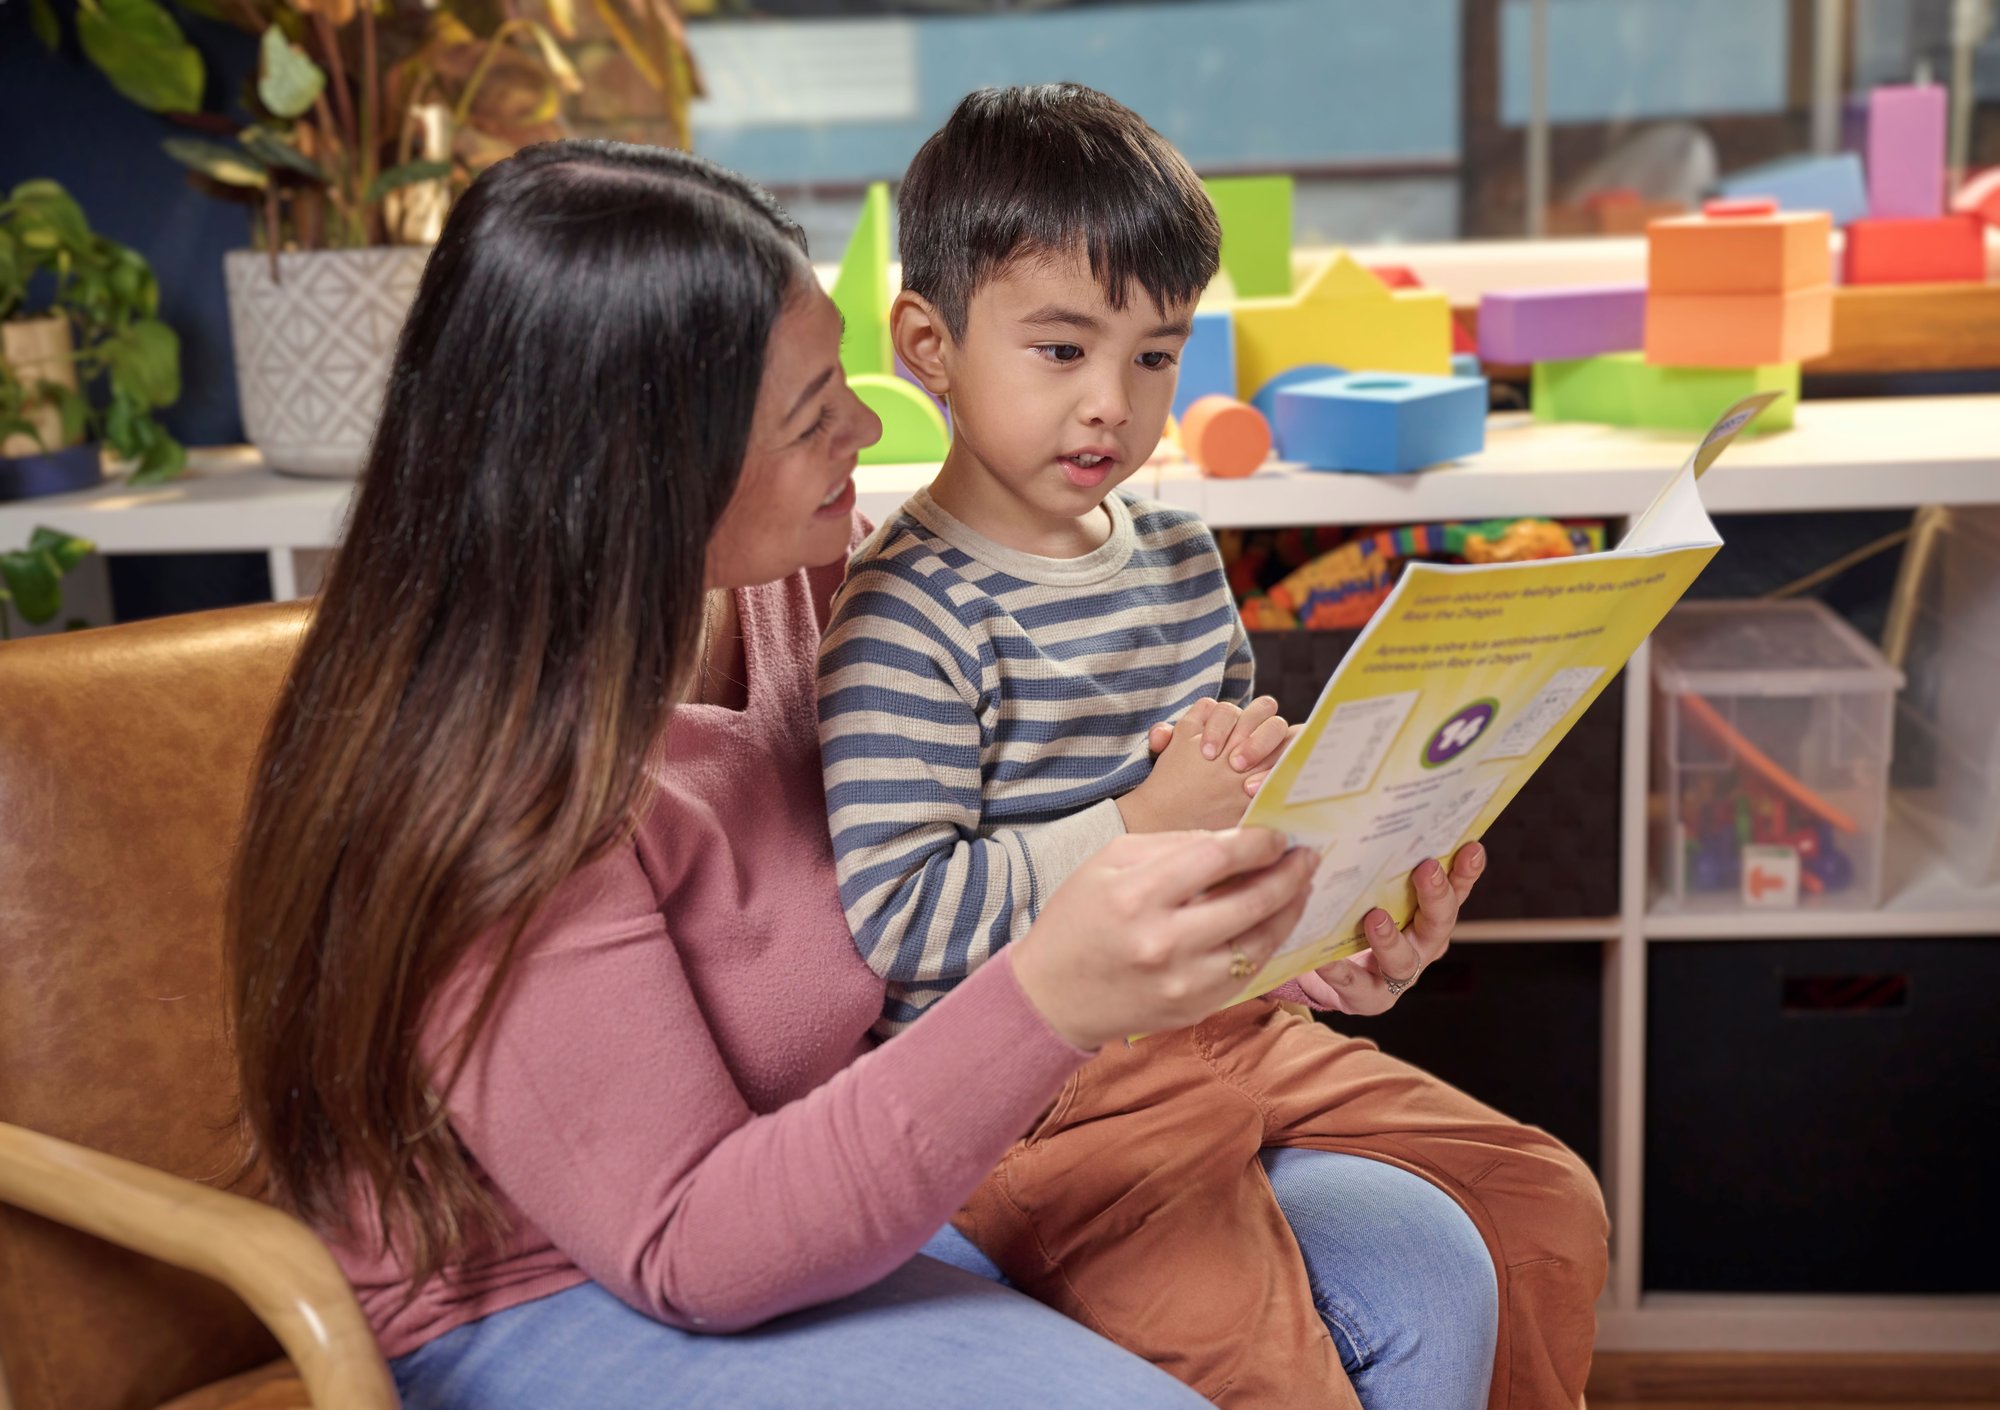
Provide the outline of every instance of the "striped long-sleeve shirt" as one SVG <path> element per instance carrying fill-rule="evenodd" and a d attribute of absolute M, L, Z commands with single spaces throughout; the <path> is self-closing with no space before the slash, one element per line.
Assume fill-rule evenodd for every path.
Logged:
<path fill-rule="evenodd" d="M 855 553 L 823 641 L 819 679 L 822 759 L 841 901 L 862 956 L 890 985 L 880 1033 L 898 1032 L 1001 947 L 1022 935 L 1060 881 L 1123 828 L 1114 800 L 1148 776 L 1147 730 L 1205 697 L 1245 704 L 1252 691 L 1253 661 L 1213 538 L 1193 514 L 1115 493 L 1105 501 L 1113 529 L 1101 547 L 1076 559 L 1050 559 L 1009 549 L 968 528 L 920 492 Z"/>

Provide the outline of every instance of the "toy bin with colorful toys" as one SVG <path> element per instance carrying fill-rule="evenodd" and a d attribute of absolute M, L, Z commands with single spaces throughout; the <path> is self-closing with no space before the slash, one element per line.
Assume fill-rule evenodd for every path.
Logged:
<path fill-rule="evenodd" d="M 1866 640 L 1819 602 L 1807 600 L 1696 601 L 1676 607 L 1652 637 L 1655 694 L 1654 831 L 1663 904 L 1682 910 L 1867 909 L 1879 905 L 1895 698 L 1903 677 Z"/>

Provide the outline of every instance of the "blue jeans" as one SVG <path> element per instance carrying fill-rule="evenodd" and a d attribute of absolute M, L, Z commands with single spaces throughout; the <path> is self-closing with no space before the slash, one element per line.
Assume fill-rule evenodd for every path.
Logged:
<path fill-rule="evenodd" d="M 1207 1403 L 1164 1373 L 1003 1285 L 980 1253 L 947 1225 L 918 1258 L 861 1292 L 728 1337 L 688 1333 L 653 1322 L 592 1283 L 504 1311 L 454 1330 L 391 1363 L 406 1410 L 790 1410 L 952 1410 L 956 1407 L 1038 1406 L 1054 1410 L 1198 1409 Z M 1360 1157 L 1305 1150 L 1266 1150 L 1263 1163 L 1305 1257 L 1311 1286 L 1362 1403 L 1371 1410 L 1475 1410 L 1486 1401 L 1497 1326 L 1497 1285 L 1488 1253 L 1470 1221 L 1450 1198 L 1419 1177 Z"/>

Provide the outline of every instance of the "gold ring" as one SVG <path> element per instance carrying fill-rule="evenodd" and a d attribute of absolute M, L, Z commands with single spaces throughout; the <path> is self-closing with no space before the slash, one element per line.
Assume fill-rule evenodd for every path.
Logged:
<path fill-rule="evenodd" d="M 1232 979 L 1241 980 L 1248 979 L 1254 971 L 1255 967 L 1249 956 L 1239 947 L 1231 947 L 1229 974 Z"/>

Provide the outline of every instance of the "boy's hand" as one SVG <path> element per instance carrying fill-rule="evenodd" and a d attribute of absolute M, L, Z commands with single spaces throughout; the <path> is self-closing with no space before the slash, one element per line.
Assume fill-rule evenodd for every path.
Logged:
<path fill-rule="evenodd" d="M 1128 832 L 1229 828 L 1239 822 L 1246 804 L 1270 771 L 1258 768 L 1281 750 L 1292 731 L 1276 713 L 1276 701 L 1266 695 L 1242 709 L 1217 701 L 1198 701 L 1176 726 L 1155 726 L 1148 743 L 1159 751 L 1149 779 L 1117 801 Z"/>
<path fill-rule="evenodd" d="M 1178 725 L 1158 723 L 1149 730 L 1149 749 L 1156 757 L 1164 753 L 1178 732 L 1199 729 L 1205 758 L 1224 758 L 1236 772 L 1249 775 L 1244 781 L 1244 796 L 1254 796 L 1271 773 L 1268 766 L 1302 729 L 1302 725 L 1288 725 L 1277 713 L 1277 702 L 1271 696 L 1259 696 L 1243 709 L 1212 700 L 1197 701 Z"/>

